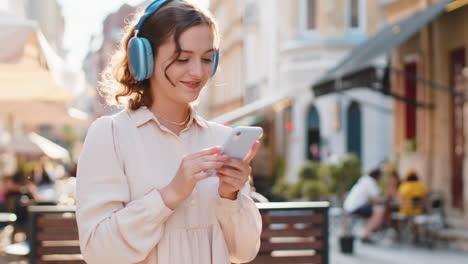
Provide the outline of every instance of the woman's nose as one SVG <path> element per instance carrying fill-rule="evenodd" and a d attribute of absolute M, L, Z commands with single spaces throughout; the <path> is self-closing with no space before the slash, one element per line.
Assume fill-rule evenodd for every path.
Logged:
<path fill-rule="evenodd" d="M 192 76 L 196 78 L 201 78 L 203 75 L 203 66 L 201 62 L 195 61 L 191 64 L 190 71 L 191 76 Z"/>

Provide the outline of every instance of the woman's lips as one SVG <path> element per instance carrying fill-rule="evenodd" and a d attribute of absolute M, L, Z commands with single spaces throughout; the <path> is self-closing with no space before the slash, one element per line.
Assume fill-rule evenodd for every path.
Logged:
<path fill-rule="evenodd" d="M 201 82 L 197 81 L 198 82 L 191 82 L 181 81 L 181 83 L 182 83 L 188 87 L 192 89 L 197 89 L 200 85 Z"/>

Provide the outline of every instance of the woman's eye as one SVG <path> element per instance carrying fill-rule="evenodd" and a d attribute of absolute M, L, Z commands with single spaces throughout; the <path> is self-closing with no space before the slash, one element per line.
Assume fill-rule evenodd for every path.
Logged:
<path fill-rule="evenodd" d="M 208 59 L 206 58 L 201 59 L 203 60 L 203 62 L 207 63 L 211 63 L 212 61 L 212 59 L 210 58 Z"/>
<path fill-rule="evenodd" d="M 178 59 L 177 61 L 180 63 L 184 63 L 188 62 L 188 59 Z"/>

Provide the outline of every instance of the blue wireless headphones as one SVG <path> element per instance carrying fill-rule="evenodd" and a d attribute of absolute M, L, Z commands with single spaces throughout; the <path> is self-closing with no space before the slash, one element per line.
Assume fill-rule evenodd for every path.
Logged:
<path fill-rule="evenodd" d="M 135 35 L 129 41 L 127 53 L 128 53 L 128 61 L 130 72 L 136 81 L 142 81 L 146 79 L 150 78 L 153 72 L 154 62 L 154 58 L 152 50 L 151 45 L 148 39 L 137 36 L 139 31 L 146 19 L 156 12 L 161 7 L 168 2 L 173 0 L 155 0 L 145 9 L 144 14 L 140 19 L 135 29 Z M 214 51 L 212 60 L 213 64 L 211 77 L 215 74 L 217 69 L 219 58 L 219 54 L 218 49 Z"/>

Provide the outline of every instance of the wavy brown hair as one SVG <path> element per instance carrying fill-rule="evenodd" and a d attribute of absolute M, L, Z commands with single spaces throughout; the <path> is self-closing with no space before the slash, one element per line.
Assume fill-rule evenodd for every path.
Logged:
<path fill-rule="evenodd" d="M 209 11 L 203 10 L 192 4 L 184 1 L 171 1 L 164 5 L 156 12 L 146 19 L 138 34 L 139 37 L 143 37 L 148 39 L 152 47 L 153 54 L 156 58 L 158 48 L 172 37 L 177 49 L 173 55 L 173 59 L 165 69 L 165 77 L 174 85 L 167 75 L 166 71 L 177 59 L 180 56 L 181 50 L 179 39 L 182 33 L 192 26 L 203 25 L 209 26 L 213 33 L 214 37 L 214 47 L 216 50 L 219 42 L 219 36 L 216 23 Z M 131 110 L 135 110 L 143 106 L 151 107 L 153 100 L 153 96 L 150 87 L 150 80 L 136 81 L 131 74 L 129 69 L 127 51 L 129 41 L 134 35 L 136 25 L 143 14 L 143 10 L 131 20 L 125 28 L 124 35 L 118 49 L 113 55 L 110 62 L 107 66 L 102 75 L 102 80 L 99 87 L 99 92 L 106 100 L 109 105 L 124 105 Z"/>

